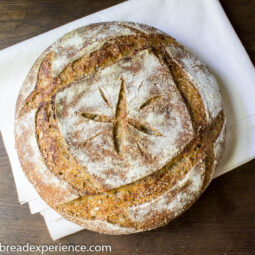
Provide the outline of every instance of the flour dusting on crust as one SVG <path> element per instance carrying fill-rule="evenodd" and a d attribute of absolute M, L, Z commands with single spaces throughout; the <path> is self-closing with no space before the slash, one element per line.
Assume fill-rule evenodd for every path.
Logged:
<path fill-rule="evenodd" d="M 89 230 L 96 231 L 100 233 L 115 235 L 128 234 L 140 232 L 142 231 L 134 228 L 124 227 L 122 227 L 116 224 L 111 223 L 107 221 L 99 220 L 85 220 L 75 217 L 73 217 L 69 215 L 64 215 L 65 217 L 74 222 L 84 227 Z"/>
<path fill-rule="evenodd" d="M 208 70 L 204 64 L 196 57 L 191 53 L 186 50 L 183 46 L 172 45 L 165 48 L 167 52 L 171 56 L 173 60 L 183 68 L 189 76 L 191 80 L 194 85 L 198 90 L 204 102 L 205 110 L 206 108 L 207 119 L 209 123 L 216 117 L 223 108 L 221 95 L 219 89 L 219 87 L 215 78 Z"/>
<path fill-rule="evenodd" d="M 213 169 L 216 170 L 216 169 L 219 164 L 219 162 L 224 152 L 225 148 L 225 144 L 226 128 L 226 121 L 225 119 L 223 127 L 218 137 L 215 142 L 213 147 L 214 155 Z M 211 178 L 213 177 L 214 171 L 213 172 Z"/>
<path fill-rule="evenodd" d="M 94 24 L 84 27 L 78 29 L 65 35 L 52 46 L 52 50 L 56 53 L 53 63 L 53 71 L 54 75 L 58 75 L 63 69 L 66 65 L 70 63 L 84 55 L 84 54 L 88 56 L 94 51 L 99 49 L 105 42 L 117 36 L 132 35 L 136 35 L 133 31 L 126 27 L 121 26 L 121 23 L 111 24 L 103 23 L 105 24 Z"/>
<path fill-rule="evenodd" d="M 159 197 L 151 201 L 138 206 L 134 206 L 129 208 L 129 215 L 133 221 L 143 222 L 147 220 L 151 217 L 156 213 L 161 213 L 167 211 L 168 214 L 174 214 L 174 218 L 181 213 L 185 207 L 199 195 L 204 179 L 205 168 L 205 164 L 204 160 L 200 160 L 192 169 L 191 168 L 182 180 L 178 181 L 176 185 L 168 191 Z M 183 187 L 187 185 L 188 185 L 184 190 Z"/>
<path fill-rule="evenodd" d="M 145 50 L 128 60 L 124 59 L 98 72 L 94 76 L 75 83 L 57 94 L 56 99 L 56 111 L 60 129 L 73 155 L 81 165 L 87 168 L 88 173 L 98 179 L 102 186 L 111 189 L 133 182 L 144 177 L 161 168 L 181 151 L 191 140 L 194 136 L 192 124 L 188 111 L 174 82 L 167 67 L 162 65 L 152 52 Z M 113 134 L 113 123 L 90 120 L 83 117 L 82 113 L 102 115 L 114 118 L 122 79 L 125 84 L 127 101 L 127 118 L 133 120 L 126 125 L 125 142 L 125 151 L 123 157 L 119 156 L 114 147 Z M 146 124 L 162 135 L 152 135 L 139 131 L 131 125 L 135 121 Z M 103 91 L 111 106 L 107 105 L 100 92 Z M 156 102 L 149 102 L 150 98 L 155 98 Z M 91 142 L 85 143 L 92 137 Z M 144 102 L 149 103 L 143 107 Z M 158 87 L 154 85 L 161 84 Z"/>
<path fill-rule="evenodd" d="M 35 124 L 34 117 L 35 119 L 36 110 L 33 110 L 25 115 L 16 122 L 16 127 L 15 131 L 17 148 L 18 150 L 22 165 L 28 178 L 37 189 L 39 193 L 47 203 L 53 204 L 57 204 L 65 202 L 70 201 L 79 197 L 78 192 L 74 189 L 67 183 L 61 180 L 50 171 L 45 164 L 40 152 L 35 135 Z M 52 192 L 53 196 L 49 196 L 48 192 Z"/>

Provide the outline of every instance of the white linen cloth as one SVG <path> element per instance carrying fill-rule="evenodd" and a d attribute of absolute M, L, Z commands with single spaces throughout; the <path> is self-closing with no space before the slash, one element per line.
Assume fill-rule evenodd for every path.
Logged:
<path fill-rule="evenodd" d="M 28 202 L 32 213 L 40 212 L 44 217 L 51 236 L 54 240 L 81 230 L 81 227 L 64 219 L 42 201 L 35 190 L 25 177 L 22 170 L 14 148 L 14 113 L 16 100 L 24 79 L 35 60 L 43 50 L 64 34 L 78 27 L 97 22 L 120 20 L 144 23 L 160 29 L 174 37 L 204 61 L 218 79 L 224 100 L 227 119 L 227 142 L 225 155 L 221 165 L 215 173 L 215 177 L 220 175 L 254 158 L 255 154 L 255 75 L 254 68 L 246 52 L 233 29 L 218 0 L 131 0 L 85 17 L 0 51 L 0 127 L 7 152 L 9 156 L 17 189 L 19 200 L 21 204 Z"/>

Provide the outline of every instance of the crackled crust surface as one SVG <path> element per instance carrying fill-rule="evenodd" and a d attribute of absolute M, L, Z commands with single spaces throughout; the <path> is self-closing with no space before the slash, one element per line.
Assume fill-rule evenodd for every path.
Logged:
<path fill-rule="evenodd" d="M 156 29 L 144 25 L 125 22 L 110 22 L 94 24 L 78 29 L 64 36 L 46 50 L 38 59 L 27 76 L 17 101 L 15 127 L 16 148 L 25 174 L 46 202 L 66 218 L 91 230 L 112 234 L 127 234 L 152 229 L 163 225 L 178 216 L 192 205 L 208 185 L 224 149 L 225 129 L 225 119 L 218 84 L 202 62 L 169 36 Z"/>

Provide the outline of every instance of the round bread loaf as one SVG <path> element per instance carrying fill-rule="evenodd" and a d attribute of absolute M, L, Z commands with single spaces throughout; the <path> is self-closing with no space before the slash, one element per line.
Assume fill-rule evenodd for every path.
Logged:
<path fill-rule="evenodd" d="M 27 177 L 45 202 L 67 219 L 94 231 L 111 234 L 125 234 L 153 229 L 166 224 L 190 207 L 205 189 L 211 180 L 216 166 L 223 151 L 225 135 L 225 120 L 221 96 L 217 82 L 201 61 L 171 37 L 156 29 L 145 25 L 127 22 L 111 22 L 94 24 L 77 29 L 65 35 L 42 53 L 29 72 L 20 92 L 16 108 L 15 131 L 16 147 L 22 167 Z"/>

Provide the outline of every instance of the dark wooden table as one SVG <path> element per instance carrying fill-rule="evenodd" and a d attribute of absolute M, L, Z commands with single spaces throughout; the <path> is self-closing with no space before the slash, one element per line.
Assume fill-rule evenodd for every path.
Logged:
<path fill-rule="evenodd" d="M 255 254 L 255 205 L 254 201 L 255 189 L 255 159 L 237 169 L 214 180 L 206 191 L 195 205 L 183 215 L 169 224 L 165 227 L 149 232 L 124 236 L 113 236 L 103 235 L 88 231 L 84 231 L 59 240 L 63 244 L 112 244 L 112 254 L 201 254 L 205 255 L 234 254 L 247 255 Z M 117 0 L 38 0 L 0 0 L 0 49 L 11 45 L 86 15 L 121 2 Z M 27 242 L 34 244 L 48 244 L 52 243 L 43 219 L 40 215 L 31 215 L 27 205 L 19 206 L 13 178 L 9 161 L 1 139 L 0 140 L 0 244 L 23 244 Z M 255 0 L 222 0 L 221 2 L 228 16 L 254 63 L 255 59 Z"/>

